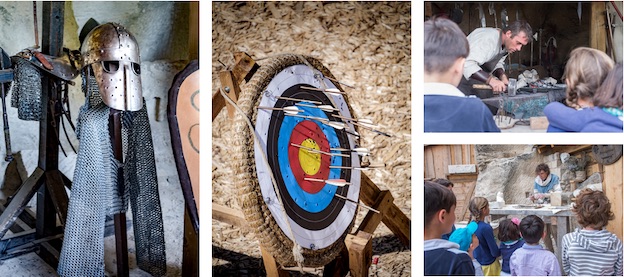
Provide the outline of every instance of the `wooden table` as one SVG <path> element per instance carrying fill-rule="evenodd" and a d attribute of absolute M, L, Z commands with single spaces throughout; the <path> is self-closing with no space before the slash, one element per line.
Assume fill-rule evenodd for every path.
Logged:
<path fill-rule="evenodd" d="M 555 253 L 561 266 L 561 245 L 563 236 L 572 231 L 569 223 L 575 221 L 575 215 L 571 210 L 571 206 L 560 206 L 556 207 L 550 206 L 546 206 L 539 208 L 525 207 L 511 204 L 513 205 L 507 205 L 499 209 L 490 208 L 490 214 L 494 219 L 504 217 L 511 215 L 519 215 L 523 216 L 530 215 L 536 215 L 542 217 L 556 217 L 557 235 L 556 233 L 557 250 Z M 552 225 L 548 219 L 544 220 L 547 225 L 547 237 L 550 238 L 550 228 Z"/>

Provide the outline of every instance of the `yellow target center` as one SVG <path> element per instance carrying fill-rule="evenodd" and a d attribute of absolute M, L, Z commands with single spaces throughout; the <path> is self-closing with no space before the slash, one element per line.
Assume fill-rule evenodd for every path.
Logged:
<path fill-rule="evenodd" d="M 302 168 L 305 173 L 309 175 L 315 175 L 319 171 L 321 163 L 321 154 L 319 153 L 313 152 L 309 150 L 304 148 L 299 148 L 299 161 Z M 301 143 L 302 146 L 313 149 L 320 150 L 319 145 L 312 139 L 308 138 Z"/>

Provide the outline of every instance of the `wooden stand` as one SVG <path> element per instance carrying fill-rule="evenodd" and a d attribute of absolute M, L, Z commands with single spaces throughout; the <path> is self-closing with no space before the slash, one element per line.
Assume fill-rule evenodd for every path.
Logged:
<path fill-rule="evenodd" d="M 114 218 L 116 245 L 117 269 L 117 276 L 121 277 L 125 277 L 129 276 L 128 253 L 127 240 L 126 213 L 116 213 Z M 112 147 L 115 159 L 123 164 L 123 151 L 122 136 L 121 115 L 121 111 L 117 110 L 111 108 L 109 118 L 109 133 Z M 118 193 L 120 198 L 123 197 L 124 191 L 124 186 L 123 188 L 124 180 L 123 169 L 119 168 L 117 179 L 118 186 Z"/>
<path fill-rule="evenodd" d="M 348 270 L 354 276 L 368 276 L 368 270 L 371 263 L 372 253 L 372 235 L 382 221 L 409 250 L 411 245 L 410 238 L 410 232 L 411 220 L 393 203 L 394 199 L 389 190 L 380 190 L 363 172 L 361 175 L 360 200 L 366 205 L 379 211 L 379 214 L 369 211 L 356 231 L 352 234 L 348 234 L 345 240 L 346 250 L 332 262 L 325 266 L 323 276 L 345 276 Z M 231 71 L 223 71 L 219 73 L 221 87 L 235 103 L 240 92 L 239 84 L 244 80 L 249 81 L 259 66 L 245 53 L 235 53 L 235 65 Z M 240 223 L 245 221 L 240 212 L 223 206 L 213 204 L 213 218 L 234 225 L 241 226 Z M 260 247 L 267 276 L 289 276 L 287 271 L 282 268 L 269 253 Z M 212 97 L 212 121 L 216 118 L 221 110 L 226 106 L 226 101 L 218 90 Z M 234 112 L 233 107 L 227 105 L 229 118 L 233 117 Z M 344 266 L 348 264 L 348 269 Z"/>
<path fill-rule="evenodd" d="M 23 183 L 0 216 L 0 238 L 4 237 L 8 230 L 12 228 L 26 207 L 31 198 L 37 193 L 37 210 L 34 236 L 31 236 L 29 229 L 23 232 L 4 239 L 0 242 L 6 245 L 17 238 L 22 238 L 23 245 L 13 245 L 17 249 L 28 244 L 34 245 L 40 257 L 53 267 L 57 266 L 60 253 L 61 243 L 59 239 L 62 235 L 62 229 L 56 226 L 57 216 L 61 224 L 65 224 L 68 199 L 64 186 L 71 187 L 71 181 L 58 170 L 59 132 L 57 127 L 61 114 L 57 109 L 60 105 L 60 93 L 62 86 L 61 81 L 46 74 L 42 74 L 42 92 L 41 102 L 44 103 L 45 112 L 40 123 L 39 158 L 38 166 L 33 173 Z M 64 2 L 43 2 L 43 30 L 42 51 L 47 53 L 60 54 L 62 49 L 63 34 Z"/>
<path fill-rule="evenodd" d="M 57 225 L 57 219 L 63 227 L 67 219 L 68 197 L 64 187 L 71 189 L 71 181 L 58 169 L 59 147 L 59 125 L 61 121 L 61 91 L 64 86 L 63 81 L 46 73 L 42 73 L 42 93 L 41 102 L 46 109 L 40 124 L 38 166 L 34 171 L 22 184 L 0 215 L 0 248 L 5 249 L 0 255 L 0 260 L 5 256 L 10 257 L 26 253 L 25 248 L 31 251 L 36 251 L 42 259 L 52 267 L 57 269 L 62 245 L 63 228 Z M 58 56 L 62 54 L 64 21 L 64 2 L 43 2 L 43 29 L 42 52 Z M 125 214 L 117 214 L 115 218 L 117 249 L 118 276 L 129 276 Z M 23 213 L 28 203 L 37 192 L 36 219 L 32 219 L 28 213 Z M 121 161 L 121 130 L 120 126 L 114 140 L 119 148 L 119 152 L 115 151 L 115 155 Z M 9 230 L 19 233 L 5 237 Z M 35 226 L 27 223 L 33 221 Z"/>

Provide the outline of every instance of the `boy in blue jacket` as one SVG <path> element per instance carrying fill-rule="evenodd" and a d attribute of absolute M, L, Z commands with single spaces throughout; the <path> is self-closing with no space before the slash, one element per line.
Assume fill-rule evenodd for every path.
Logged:
<path fill-rule="evenodd" d="M 455 220 L 456 198 L 452 191 L 439 184 L 425 180 L 424 187 L 425 215 L 424 244 L 424 275 L 466 275 L 475 276 L 475 270 L 471 257 L 464 251 L 459 250 L 459 244 L 441 239 L 442 234 L 449 233 L 451 230 Z"/>

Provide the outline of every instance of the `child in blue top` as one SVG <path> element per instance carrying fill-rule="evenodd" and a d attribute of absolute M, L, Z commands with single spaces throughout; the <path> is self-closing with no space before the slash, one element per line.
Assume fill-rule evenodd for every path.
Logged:
<path fill-rule="evenodd" d="M 521 237 L 519 227 L 520 220 L 517 217 L 512 219 L 505 219 L 500 222 L 499 227 L 498 238 L 500 242 L 500 251 L 502 258 L 502 265 L 501 276 L 511 276 L 510 270 L 509 263 L 510 258 L 514 251 L 520 248 L 524 245 L 524 241 Z"/>
<path fill-rule="evenodd" d="M 492 227 L 487 223 L 483 221 L 486 216 L 488 216 L 490 211 L 487 199 L 482 197 L 476 197 L 471 200 L 469 207 L 472 216 L 477 223 L 478 227 L 475 233 L 479 241 L 479 246 L 474 251 L 474 256 L 478 262 L 482 265 L 483 272 L 485 276 L 499 276 L 501 271 L 501 266 L 498 258 L 500 255 L 500 251 L 494 235 Z"/>

